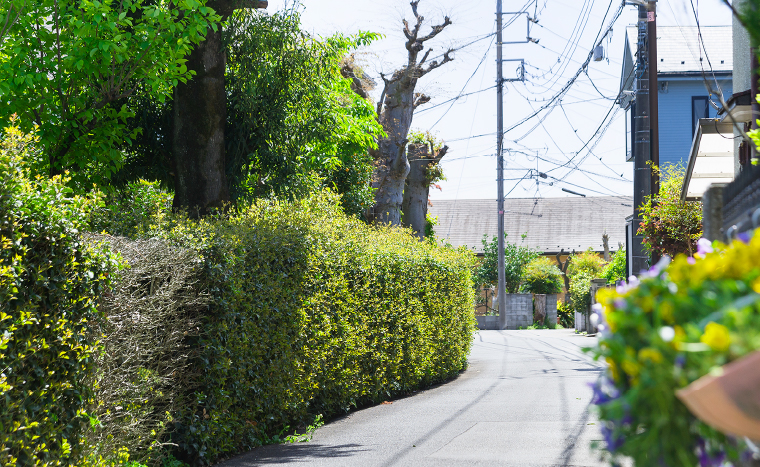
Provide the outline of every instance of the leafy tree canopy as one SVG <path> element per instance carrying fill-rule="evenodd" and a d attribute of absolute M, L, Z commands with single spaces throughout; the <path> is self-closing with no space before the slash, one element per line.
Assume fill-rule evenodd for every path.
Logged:
<path fill-rule="evenodd" d="M 506 233 L 505 236 L 505 260 L 506 288 L 508 293 L 517 293 L 522 282 L 525 269 L 530 262 L 539 256 L 538 252 L 530 248 L 506 241 Z M 475 283 L 483 285 L 497 285 L 498 281 L 498 239 L 495 235 L 489 243 L 486 234 L 482 240 L 484 248 L 484 258 L 475 275 Z M 527 235 L 523 234 L 522 238 L 523 242 Z"/>
<path fill-rule="evenodd" d="M 228 89 L 227 164 L 233 195 L 238 198 L 253 198 L 271 195 L 291 197 L 302 196 L 307 173 L 314 172 L 323 179 L 323 183 L 344 194 L 344 208 L 356 215 L 371 204 L 372 196 L 369 186 L 372 168 L 368 150 L 376 146 L 375 138 L 384 135 L 372 104 L 351 89 L 352 81 L 341 74 L 342 65 L 351 50 L 368 44 L 379 36 L 373 33 L 361 32 L 354 36 L 336 35 L 323 39 L 313 37 L 301 30 L 299 13 L 290 11 L 269 16 L 243 11 L 233 16 L 226 30 L 229 50 L 227 82 Z"/>
<path fill-rule="evenodd" d="M 226 165 L 232 199 L 240 201 L 269 197 L 301 198 L 311 191 L 327 187 L 343 195 L 342 202 L 347 213 L 358 215 L 373 202 L 370 184 L 372 166 L 368 151 L 383 133 L 372 104 L 351 89 L 352 80 L 340 74 L 352 50 L 370 43 L 379 35 L 364 32 L 351 36 L 336 35 L 326 38 L 314 38 L 301 29 L 299 11 L 289 10 L 268 15 L 246 10 L 235 12 L 225 25 L 224 36 L 227 52 L 226 88 L 227 92 Z M 129 123 L 132 128 L 146 128 L 131 146 L 124 146 L 128 161 L 117 176 L 119 185 L 142 178 L 161 180 L 168 188 L 172 188 L 171 166 L 172 148 L 171 128 L 172 116 L 171 102 L 161 103 L 146 86 L 130 98 L 138 110 Z"/>
<path fill-rule="evenodd" d="M 0 16 L 10 20 L 0 33 L 2 42 L 0 53 L 0 118 L 6 121 L 11 114 L 18 114 L 20 124 L 27 129 L 37 126 L 45 157 L 34 169 L 37 173 L 54 175 L 70 169 L 75 183 L 104 182 L 123 163 L 119 144 L 131 141 L 140 130 L 125 125 L 135 111 L 128 101 L 119 106 L 117 102 L 131 95 L 139 85 L 148 88 L 158 101 L 163 101 L 174 85 L 191 77 L 184 59 L 194 44 L 202 40 L 208 27 L 216 28 L 218 17 L 202 0 L 183 0 L 176 2 L 165 0 L 40 0 L 32 2 L 9 2 L 0 7 Z"/>

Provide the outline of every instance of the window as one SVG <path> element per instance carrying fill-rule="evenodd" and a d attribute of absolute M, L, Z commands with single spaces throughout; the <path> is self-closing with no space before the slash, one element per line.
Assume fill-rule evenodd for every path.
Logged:
<path fill-rule="evenodd" d="M 692 99 L 692 136 L 694 135 L 699 123 L 699 119 L 704 118 L 710 118 L 709 105 L 709 98 L 706 96 L 693 96 Z"/>

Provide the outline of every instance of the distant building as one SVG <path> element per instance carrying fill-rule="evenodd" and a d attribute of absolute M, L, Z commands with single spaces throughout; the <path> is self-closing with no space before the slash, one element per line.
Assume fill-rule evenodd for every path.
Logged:
<path fill-rule="evenodd" d="M 507 241 L 538 249 L 543 255 L 554 255 L 560 252 L 584 251 L 590 248 L 598 252 L 603 252 L 602 235 L 608 233 L 610 251 L 617 251 L 619 243 L 626 244 L 625 219 L 632 211 L 632 197 L 608 197 L 521 198 L 505 198 L 505 230 Z M 435 227 L 436 236 L 447 240 L 455 246 L 465 246 L 478 254 L 483 254 L 482 240 L 485 234 L 489 241 L 497 235 L 497 202 L 493 200 L 435 200 L 429 210 L 430 215 L 438 218 L 438 223 Z M 523 241 L 522 234 L 528 234 Z"/>
<path fill-rule="evenodd" d="M 659 121 L 659 151 L 660 165 L 675 164 L 687 165 L 695 133 L 699 126 L 699 119 L 715 119 L 722 102 L 715 94 L 711 95 L 706 80 L 716 93 L 719 88 L 726 101 L 732 94 L 733 49 L 731 26 L 701 26 L 701 39 L 697 27 L 657 26 Z M 635 96 L 631 93 L 635 90 L 637 38 L 637 28 L 631 25 L 626 31 L 619 105 L 626 110 L 627 150 L 627 160 L 632 162 L 633 135 L 631 131 L 635 109 Z"/>

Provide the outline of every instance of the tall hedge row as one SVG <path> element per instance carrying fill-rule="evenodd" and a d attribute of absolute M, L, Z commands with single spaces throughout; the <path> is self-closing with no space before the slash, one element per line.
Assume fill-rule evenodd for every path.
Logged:
<path fill-rule="evenodd" d="M 192 403 L 176 414 L 173 441 L 179 446 L 181 458 L 194 463 L 208 463 L 223 455 L 253 448 L 283 428 L 319 413 L 327 415 L 391 397 L 453 376 L 465 368 L 475 326 L 473 312 L 472 253 L 416 240 L 409 232 L 397 229 L 369 227 L 342 214 L 337 197 L 324 194 L 296 203 L 263 202 L 229 218 L 186 221 L 157 231 L 176 244 L 197 250 L 203 258 L 207 286 L 213 298 L 209 311 L 201 320 L 196 346 L 202 381 Z"/>
<path fill-rule="evenodd" d="M 93 328 L 99 316 L 95 301 L 109 283 L 107 273 L 115 268 L 115 260 L 103 250 L 80 241 L 77 236 L 84 225 L 92 199 L 71 196 L 60 177 L 52 180 L 30 178 L 24 167 L 33 156 L 35 140 L 12 127 L 7 129 L 0 145 L 0 466 L 72 465 L 86 449 L 81 440 L 83 426 L 89 425 L 88 407 L 92 396 L 92 378 L 99 340 Z"/>
<path fill-rule="evenodd" d="M 287 427 L 385 399 L 454 376 L 465 367 L 475 326 L 473 312 L 472 253 L 429 242 L 420 242 L 406 230 L 370 227 L 343 215 L 338 197 L 324 192 L 299 202 L 263 202 L 243 210 L 195 222 L 159 209 L 152 214 L 154 227 L 143 217 L 136 232 L 149 238 L 138 240 L 85 234 L 98 198 L 73 196 L 62 179 L 33 178 L 23 167 L 37 156 L 34 139 L 11 126 L 0 143 L 0 465 L 118 465 L 132 459 L 159 466 L 169 453 L 198 466 L 262 444 Z"/>

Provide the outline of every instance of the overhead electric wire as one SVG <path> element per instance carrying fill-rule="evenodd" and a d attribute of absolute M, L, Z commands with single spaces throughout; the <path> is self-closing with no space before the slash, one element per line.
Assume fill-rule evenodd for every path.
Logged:
<path fill-rule="evenodd" d="M 586 60 L 581 67 L 562 89 L 546 104 L 541 107 L 530 115 L 522 119 L 508 128 L 504 133 L 505 134 L 520 126 L 551 106 L 555 101 L 564 95 L 575 82 L 580 75 L 590 62 L 593 55 L 593 47 L 591 52 L 590 52 Z M 603 35 L 601 30 L 596 39 L 595 46 L 600 44 L 601 40 L 603 40 L 611 30 L 614 24 L 620 16 L 623 10 L 625 3 L 621 2 L 619 9 L 611 20 L 609 25 Z"/>

